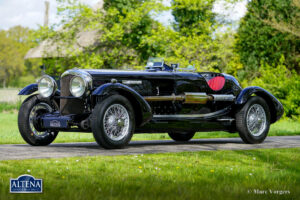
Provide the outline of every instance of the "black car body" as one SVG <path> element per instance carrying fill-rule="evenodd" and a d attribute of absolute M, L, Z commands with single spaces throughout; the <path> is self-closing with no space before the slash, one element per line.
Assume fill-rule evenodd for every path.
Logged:
<path fill-rule="evenodd" d="M 232 75 L 220 73 L 179 71 L 176 65 L 169 66 L 162 62 L 148 64 L 145 71 L 136 71 L 71 69 L 63 73 L 58 83 L 49 76 L 42 77 L 39 83 L 28 85 L 18 95 L 30 95 L 39 90 L 39 93 L 28 97 L 20 108 L 19 117 L 19 130 L 25 141 L 32 145 L 46 145 L 52 142 L 59 131 L 82 132 L 93 132 L 96 141 L 105 148 L 121 148 L 129 142 L 133 133 L 167 133 L 176 141 L 186 141 L 192 138 L 196 131 L 218 131 L 239 132 L 242 139 L 248 143 L 258 143 L 263 141 L 267 135 L 270 124 L 276 122 L 283 114 L 283 108 L 280 102 L 269 92 L 259 87 L 248 87 L 243 89 Z"/>

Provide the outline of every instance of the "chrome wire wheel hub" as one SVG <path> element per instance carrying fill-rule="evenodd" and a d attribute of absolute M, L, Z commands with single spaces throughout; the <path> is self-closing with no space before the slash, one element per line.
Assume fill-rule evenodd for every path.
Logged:
<path fill-rule="evenodd" d="M 247 113 L 247 118 L 246 116 L 247 123 L 247 127 L 250 133 L 254 136 L 260 136 L 264 131 L 266 127 L 266 114 L 264 109 L 261 105 L 257 104 L 253 104 L 249 109 Z"/>
<path fill-rule="evenodd" d="M 104 115 L 103 122 L 103 127 L 106 135 L 111 139 L 115 141 L 117 141 L 121 140 L 127 136 L 129 132 L 129 121 L 130 123 L 129 115 L 127 109 L 123 106 L 119 104 L 112 104 L 106 111 Z"/>
<path fill-rule="evenodd" d="M 35 123 L 36 123 L 36 119 L 40 114 L 49 113 L 53 111 L 53 110 L 50 105 L 49 105 L 45 103 L 40 103 L 36 105 L 31 109 L 29 116 L 29 123 L 31 131 L 31 133 L 39 137 L 41 137 L 49 134 L 53 132 L 49 131 L 46 131 L 42 132 L 37 130 Z"/>

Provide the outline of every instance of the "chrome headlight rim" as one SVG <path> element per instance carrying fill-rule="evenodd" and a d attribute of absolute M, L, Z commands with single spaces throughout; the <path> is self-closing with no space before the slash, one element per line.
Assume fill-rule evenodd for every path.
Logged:
<path fill-rule="evenodd" d="M 70 87 L 69 88 L 70 92 L 72 95 L 73 96 L 78 98 L 84 96 L 88 90 L 87 91 L 88 87 L 88 84 L 86 80 L 81 76 L 77 76 L 79 75 L 72 77 L 70 81 L 70 85 L 69 83 Z M 76 94 L 73 90 L 72 84 L 75 79 L 77 79 L 80 78 L 83 84 L 83 91 L 79 92 L 81 93 Z"/>
<path fill-rule="evenodd" d="M 54 95 L 54 94 L 57 89 L 57 85 L 56 81 L 50 76 L 48 75 L 44 75 L 38 80 L 37 85 L 38 83 L 38 93 L 44 98 L 48 98 Z M 50 87 L 48 88 L 52 88 L 52 91 L 45 94 L 46 93 L 42 92 L 42 88 L 41 84 L 44 79 L 47 79 L 49 81 Z"/>
<path fill-rule="evenodd" d="M 78 76 L 82 78 L 85 82 L 85 91 L 83 95 L 81 97 L 86 97 L 91 91 L 93 87 L 93 80 L 91 75 L 87 72 L 84 70 L 75 68 L 65 71 L 61 76 L 61 78 L 63 78 L 67 76 L 75 76 L 73 77 L 72 77 L 69 83 L 69 90 L 72 96 L 73 95 L 75 97 L 72 93 L 71 90 L 71 85 L 73 78 Z M 81 98 L 80 97 L 76 97 L 79 98 Z"/>

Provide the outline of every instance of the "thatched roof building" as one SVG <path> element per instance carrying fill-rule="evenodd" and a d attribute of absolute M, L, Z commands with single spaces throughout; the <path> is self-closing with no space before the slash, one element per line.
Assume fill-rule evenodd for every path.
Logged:
<path fill-rule="evenodd" d="M 25 56 L 25 59 L 38 58 L 46 58 L 63 57 L 67 57 L 68 55 L 68 51 L 70 51 L 70 49 L 66 49 L 66 48 L 63 43 L 58 42 L 54 42 L 49 39 L 42 41 L 38 46 L 29 50 Z M 88 47 L 92 45 L 96 45 L 97 41 L 97 38 L 101 37 L 100 36 L 100 34 L 95 30 L 91 31 L 84 31 L 80 32 L 76 35 L 76 39 L 74 43 L 71 48 L 77 51 L 81 51 L 86 47 Z M 94 10 L 98 10 L 103 8 L 103 0 L 100 0 L 93 8 Z"/>

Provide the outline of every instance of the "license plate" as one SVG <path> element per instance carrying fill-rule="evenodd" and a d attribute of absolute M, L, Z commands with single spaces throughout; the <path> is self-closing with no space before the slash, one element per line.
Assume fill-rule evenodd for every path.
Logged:
<path fill-rule="evenodd" d="M 62 126 L 61 125 L 60 121 L 56 120 L 52 120 L 51 122 L 50 120 L 50 127 L 54 127 L 58 128 Z"/>

